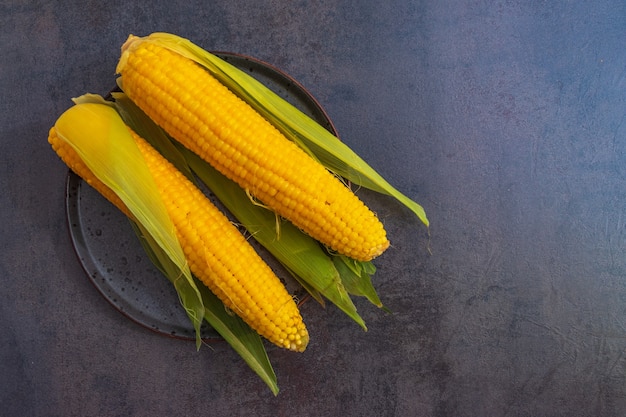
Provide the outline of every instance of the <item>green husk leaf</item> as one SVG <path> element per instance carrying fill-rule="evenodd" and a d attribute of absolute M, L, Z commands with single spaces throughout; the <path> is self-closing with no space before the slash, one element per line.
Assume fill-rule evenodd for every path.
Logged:
<path fill-rule="evenodd" d="M 334 263 L 342 278 L 342 281 L 347 291 L 352 295 L 363 296 L 369 300 L 373 304 L 382 309 L 383 305 L 371 281 L 371 277 L 376 271 L 375 266 L 370 262 L 360 262 L 342 255 L 333 256 Z"/>
<path fill-rule="evenodd" d="M 205 318 L 210 325 L 219 333 L 242 358 L 249 366 L 268 386 L 276 396 L 279 390 L 276 376 L 272 367 L 261 337 L 242 320 L 236 315 L 227 311 L 220 300 L 207 287 L 199 287 L 205 304 Z"/>
<path fill-rule="evenodd" d="M 103 103 L 96 95 L 87 95 L 75 100 L 76 104 L 61 115 L 55 124 L 57 135 L 71 146 L 94 174 L 98 178 L 118 195 L 145 231 L 172 261 L 176 268 L 170 277 L 176 288 L 182 304 L 195 329 L 197 348 L 201 345 L 200 328 L 204 313 L 204 307 L 201 295 L 193 279 L 180 244 L 176 236 L 174 227 L 166 211 L 155 183 L 134 140 L 116 110 L 107 103 Z M 129 171 L 134 174 L 128 176 Z"/>
<path fill-rule="evenodd" d="M 248 365 L 268 386 L 274 395 L 277 395 L 279 390 L 276 376 L 260 336 L 235 314 L 230 314 L 225 308 L 223 304 L 213 293 L 194 277 L 205 307 L 204 318 L 210 326 L 218 332 L 224 339 L 242 358 Z M 144 230 L 139 223 L 131 222 L 146 252 L 157 268 L 165 275 L 170 278 L 176 274 L 176 266 L 169 257 Z"/>
<path fill-rule="evenodd" d="M 428 227 L 429 221 L 423 207 L 399 191 L 344 143 L 314 120 L 265 86 L 253 77 L 211 53 L 196 45 L 187 39 L 168 33 L 156 32 L 143 39 L 155 42 L 193 60 L 201 65 L 271 122 L 289 138 L 298 143 L 331 171 L 362 187 L 393 197 L 408 208 Z"/>

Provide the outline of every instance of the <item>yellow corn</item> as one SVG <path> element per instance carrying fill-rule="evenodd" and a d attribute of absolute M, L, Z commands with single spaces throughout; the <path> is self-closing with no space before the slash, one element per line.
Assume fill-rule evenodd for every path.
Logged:
<path fill-rule="evenodd" d="M 237 314 L 261 335 L 278 346 L 297 351 L 304 351 L 308 342 L 308 334 L 297 306 L 280 280 L 260 257 L 235 226 L 181 173 L 144 140 L 131 131 L 136 142 L 156 183 L 168 213 L 172 219 L 180 242 L 191 271 L 229 308 Z M 128 209 L 116 194 L 96 177 L 82 161 L 72 147 L 57 136 L 53 127 L 49 135 L 49 141 L 56 152 L 69 167 L 128 215 Z"/>
<path fill-rule="evenodd" d="M 382 253 L 389 245 L 383 226 L 375 214 L 337 178 L 288 139 L 258 113 L 193 61 L 156 44 L 131 36 L 124 46 L 118 69 L 125 93 L 157 123 L 174 138 L 249 192 L 270 208 L 331 249 L 358 260 L 368 261 Z"/>

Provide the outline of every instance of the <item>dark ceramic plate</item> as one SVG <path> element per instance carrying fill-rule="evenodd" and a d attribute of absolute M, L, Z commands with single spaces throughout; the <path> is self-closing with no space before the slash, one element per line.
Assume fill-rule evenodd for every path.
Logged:
<path fill-rule="evenodd" d="M 105 299 L 128 318 L 145 327 L 169 336 L 186 339 L 193 339 L 195 335 L 192 325 L 181 307 L 176 293 L 169 281 L 154 267 L 139 243 L 127 218 L 79 177 L 70 171 L 66 183 L 66 211 L 71 238 L 79 260 L 88 277 Z M 250 74 L 334 133 L 335 129 L 326 113 L 316 100 L 296 81 L 279 70 L 265 63 L 242 55 L 221 52 L 217 55 Z M 220 339 L 219 334 L 206 324 L 202 329 L 202 336 L 205 340 Z"/>

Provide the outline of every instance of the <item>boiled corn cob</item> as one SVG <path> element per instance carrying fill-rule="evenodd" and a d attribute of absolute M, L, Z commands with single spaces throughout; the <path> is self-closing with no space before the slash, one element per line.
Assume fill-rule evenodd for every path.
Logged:
<path fill-rule="evenodd" d="M 278 346 L 296 351 L 304 351 L 308 342 L 308 334 L 297 306 L 279 279 L 255 251 L 233 224 L 181 173 L 144 140 L 130 131 L 156 183 L 168 213 L 175 225 L 176 233 L 192 272 L 229 308 L 237 314 L 261 335 Z M 123 211 L 129 213 L 126 207 L 116 194 L 96 177 L 82 161 L 72 147 L 58 136 L 52 127 L 49 136 L 49 141 L 56 152 L 67 165 Z"/>
<path fill-rule="evenodd" d="M 275 127 L 192 60 L 148 40 L 131 36 L 124 45 L 117 71 L 121 76 L 121 85 L 126 94 L 156 122 L 174 138 L 242 187 L 261 202 L 331 249 L 360 261 L 368 261 L 381 254 L 389 245 L 383 225 L 372 211 L 338 179 L 291 141 L 284 137 Z"/>

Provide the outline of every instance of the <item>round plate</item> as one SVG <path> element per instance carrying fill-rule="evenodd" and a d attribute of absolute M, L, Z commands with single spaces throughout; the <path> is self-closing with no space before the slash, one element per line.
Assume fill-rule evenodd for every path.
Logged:
<path fill-rule="evenodd" d="M 110 203 L 70 170 L 66 182 L 66 212 L 72 244 L 80 262 L 90 280 L 109 303 L 128 318 L 147 328 L 168 336 L 193 340 L 195 336 L 193 327 L 181 306 L 175 290 L 168 280 L 155 268 L 141 246 L 128 219 Z M 268 87 L 332 132 L 336 134 L 335 128 L 324 110 L 311 94 L 292 78 L 269 64 L 239 54 L 216 52 L 215 54 L 242 70 L 252 75 Z M 202 328 L 202 337 L 206 340 L 216 340 L 221 339 L 218 333 L 205 323 Z M 288 289 L 293 292 L 293 283 L 288 283 Z M 275 270 L 278 266 L 270 261 L 271 265 Z"/>

